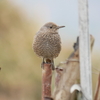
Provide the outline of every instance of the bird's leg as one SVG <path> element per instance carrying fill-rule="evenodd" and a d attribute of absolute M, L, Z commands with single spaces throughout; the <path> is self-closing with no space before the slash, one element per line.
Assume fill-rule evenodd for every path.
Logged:
<path fill-rule="evenodd" d="M 51 61 L 52 69 L 53 70 L 55 70 L 54 62 L 53 58 Z"/>
<path fill-rule="evenodd" d="M 53 59 L 46 59 L 46 63 L 51 64 L 52 71 L 53 70 L 55 70 L 54 63 Z"/>
<path fill-rule="evenodd" d="M 44 70 L 44 66 L 45 62 L 43 57 L 43 60 L 41 64 L 41 68 L 43 68 Z"/>

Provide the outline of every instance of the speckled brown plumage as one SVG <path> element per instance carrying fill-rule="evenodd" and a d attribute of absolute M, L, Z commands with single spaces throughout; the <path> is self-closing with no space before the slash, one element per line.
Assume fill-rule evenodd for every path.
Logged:
<path fill-rule="evenodd" d="M 37 33 L 35 36 L 33 44 L 33 48 L 35 53 L 40 57 L 45 58 L 43 59 L 48 59 L 53 60 L 53 58 L 56 58 L 59 54 L 61 50 L 61 40 L 59 35 L 57 31 L 59 28 L 63 27 L 65 26 L 58 26 L 55 24 L 51 22 L 50 22 L 46 24 L 42 27 L 41 28 Z"/>

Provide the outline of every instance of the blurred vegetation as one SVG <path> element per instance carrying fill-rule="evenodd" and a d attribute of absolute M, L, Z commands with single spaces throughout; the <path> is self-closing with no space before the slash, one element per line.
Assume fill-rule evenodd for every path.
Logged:
<path fill-rule="evenodd" d="M 0 100 L 40 100 L 41 96 L 41 71 L 40 64 L 42 60 L 35 55 L 32 49 L 32 45 L 33 37 L 38 29 L 38 25 L 40 24 L 33 20 L 33 21 L 30 22 L 19 10 L 21 10 L 15 7 L 11 4 L 5 0 L 0 0 L 0 65 L 1 69 L 0 74 Z M 65 49 L 66 46 L 63 46 L 62 50 L 59 56 L 56 61 L 56 65 L 59 61 L 62 61 L 66 59 L 71 52 L 72 52 L 70 48 Z M 72 45 L 69 44 L 69 45 L 72 49 Z M 97 62 L 93 64 L 95 65 L 99 62 Z"/>
<path fill-rule="evenodd" d="M 18 10 L 18 9 L 13 6 L 8 2 L 5 0 L 0 0 L 0 66 L 2 70 L 0 72 L 0 100 L 39 100 L 41 91 L 41 79 L 40 75 L 41 71 L 39 66 L 38 63 L 41 59 L 40 59 L 33 53 L 32 46 L 33 36 L 36 32 L 37 28 L 37 22 L 36 24 L 34 20 L 31 24 Z"/>

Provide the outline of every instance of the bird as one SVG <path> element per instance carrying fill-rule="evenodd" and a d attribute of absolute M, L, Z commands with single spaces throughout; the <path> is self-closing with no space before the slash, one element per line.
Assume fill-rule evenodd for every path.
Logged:
<path fill-rule="evenodd" d="M 34 51 L 38 56 L 43 58 L 43 62 L 42 62 L 41 66 L 43 69 L 43 64 L 45 63 L 49 63 L 44 61 L 46 60 L 47 62 L 47 60 L 51 62 L 48 62 L 52 64 L 52 70 L 53 70 L 55 69 L 54 64 L 54 58 L 58 57 L 59 54 L 61 50 L 61 40 L 60 36 L 58 32 L 58 29 L 65 27 L 66 26 L 59 26 L 52 22 L 47 22 L 49 23 L 44 24 L 40 29 L 35 35 L 32 47 Z"/>

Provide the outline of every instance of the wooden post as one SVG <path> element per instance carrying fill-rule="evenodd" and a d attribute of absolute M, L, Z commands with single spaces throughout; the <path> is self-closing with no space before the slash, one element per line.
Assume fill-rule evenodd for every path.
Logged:
<path fill-rule="evenodd" d="M 52 69 L 51 64 L 46 63 L 45 62 L 44 67 L 42 71 L 42 100 L 47 100 L 51 99 L 49 100 L 53 100 L 51 98 L 51 87 L 52 73 Z M 49 99 L 48 99 L 48 98 L 49 98 Z"/>
<path fill-rule="evenodd" d="M 81 85 L 82 91 L 85 97 L 83 97 L 83 100 L 92 100 L 92 81 L 90 80 L 92 80 L 91 76 L 92 78 L 91 73 L 91 57 L 90 52 L 91 54 L 90 49 L 90 39 L 89 32 L 89 28 L 88 23 L 89 25 L 88 16 L 88 0 L 78 0 L 79 8 L 79 28 L 80 38 L 79 42 L 80 40 L 79 44 L 80 42 L 79 46 L 80 60 L 80 73 L 81 79 L 80 77 L 81 81 Z"/>

